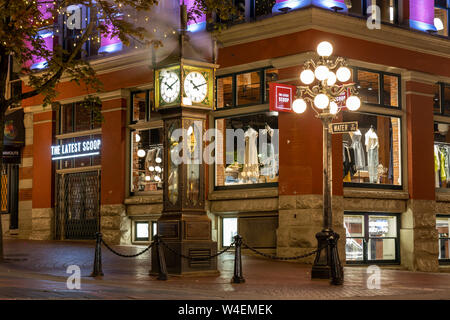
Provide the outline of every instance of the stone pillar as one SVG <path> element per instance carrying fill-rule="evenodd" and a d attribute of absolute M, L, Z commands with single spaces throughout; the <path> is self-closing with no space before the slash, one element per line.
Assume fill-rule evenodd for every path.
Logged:
<path fill-rule="evenodd" d="M 107 243 L 112 244 L 129 243 L 130 237 L 131 224 L 130 220 L 126 215 L 124 202 L 126 191 L 127 180 L 126 157 L 126 99 L 116 99 L 114 100 L 104 101 L 102 105 L 102 114 L 104 118 L 102 125 L 102 148 L 101 153 L 102 157 L 101 162 L 102 166 L 101 179 L 101 198 L 100 221 L 100 229 L 103 234 L 103 238 Z"/>
<path fill-rule="evenodd" d="M 400 236 L 402 264 L 413 270 L 433 272 L 438 270 L 438 237 L 436 227 L 435 195 L 434 154 L 433 88 L 431 84 L 420 82 L 414 74 L 406 75 L 407 146 L 408 170 L 408 189 L 410 197 L 407 206 L 406 212 L 402 215 Z"/>
<path fill-rule="evenodd" d="M 33 121 L 33 166 L 40 170 L 34 170 L 33 174 L 32 189 L 32 222 L 30 239 L 35 240 L 49 240 L 53 239 L 54 231 L 54 169 L 50 151 L 53 140 L 55 129 L 55 112 L 49 107 L 47 111 L 34 114 Z"/>
<path fill-rule="evenodd" d="M 304 114 L 279 113 L 279 126 L 280 130 L 279 139 L 280 150 L 279 191 L 279 225 L 277 231 L 277 254 L 284 256 L 291 256 L 309 252 L 317 248 L 316 233 L 323 229 L 323 204 L 322 185 L 323 181 L 322 162 L 322 122 L 315 117 L 314 111 L 309 108 Z M 333 157 L 333 180 L 332 201 L 333 229 L 342 237 L 339 241 L 339 252 L 341 261 L 345 261 L 345 231 L 343 227 L 342 168 L 342 139 L 340 135 L 333 135 L 332 151 Z M 299 262 L 313 263 L 314 255 L 307 259 L 303 259 Z"/>

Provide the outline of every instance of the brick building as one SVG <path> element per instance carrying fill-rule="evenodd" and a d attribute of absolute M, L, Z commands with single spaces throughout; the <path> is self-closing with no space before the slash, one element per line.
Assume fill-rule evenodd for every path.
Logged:
<path fill-rule="evenodd" d="M 412 270 L 436 271 L 449 260 L 450 188 L 449 158 L 450 146 L 450 78 L 449 1 L 429 0 L 346 1 L 342 0 L 278 0 L 269 11 L 253 0 L 234 1 L 246 19 L 226 22 L 230 27 L 217 35 L 218 46 L 214 109 L 207 113 L 207 126 L 223 132 L 227 129 L 259 130 L 278 129 L 278 147 L 268 159 L 259 158 L 256 174 L 250 175 L 239 162 L 206 166 L 204 190 L 206 197 L 205 209 L 212 223 L 211 235 L 219 248 L 228 244 L 236 231 L 255 247 L 283 255 L 292 255 L 310 251 L 316 246 L 315 234 L 322 226 L 322 126 L 310 109 L 302 114 L 269 111 L 269 82 L 300 85 L 299 76 L 305 61 L 313 56 L 318 43 L 325 40 L 333 43 L 335 55 L 347 58 L 364 105 L 356 112 L 343 111 L 337 120 L 358 122 L 360 132 L 333 136 L 333 210 L 335 230 L 341 234 L 340 253 L 347 263 L 378 264 L 400 264 Z M 2 215 L 5 236 L 27 239 L 90 239 L 99 227 L 106 240 L 112 243 L 131 244 L 148 243 L 156 231 L 156 223 L 163 209 L 163 149 L 167 147 L 161 115 L 155 104 L 153 65 L 147 50 L 127 48 L 114 38 L 92 49 L 89 57 L 104 84 L 105 92 L 101 93 L 103 122 L 98 124 L 79 104 L 87 91 L 65 80 L 58 87 L 58 108 L 43 108 L 40 96 L 23 102 L 25 138 L 18 178 L 18 223 L 13 230 L 8 227 L 12 213 Z M 52 156 L 51 147 L 59 145 L 62 149 L 77 142 L 91 144 L 94 152 L 70 158 Z M 202 18 L 188 27 L 193 39 L 198 33 L 199 43 L 206 43 L 208 24 Z M 369 156 L 368 140 L 374 133 L 377 140 L 377 157 Z M 226 140 L 216 140 L 216 152 L 223 154 Z M 171 2 L 167 1 L 156 10 L 171 10 Z M 381 19 L 380 25 L 373 21 L 378 13 Z M 101 141 L 97 151 L 95 141 Z"/>

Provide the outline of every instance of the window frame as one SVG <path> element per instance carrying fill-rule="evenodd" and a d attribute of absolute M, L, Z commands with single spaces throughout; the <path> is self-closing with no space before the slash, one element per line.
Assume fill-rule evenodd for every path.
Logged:
<path fill-rule="evenodd" d="M 236 185 L 224 186 L 216 186 L 216 172 L 217 174 L 216 165 L 215 161 L 212 166 L 213 168 L 213 190 L 216 191 L 222 190 L 245 189 L 250 189 L 269 188 L 278 187 L 278 182 L 261 183 L 249 184 Z M 267 111 L 262 111 L 246 113 L 229 115 L 225 116 L 218 116 L 213 118 L 213 124 L 215 130 L 216 128 L 216 120 L 220 119 L 224 119 L 236 117 L 241 117 L 255 115 L 270 112 L 269 110 L 265 110 Z M 279 169 L 279 162 L 278 164 L 278 171 Z M 226 161 L 226 159 L 223 160 Z M 279 172 L 278 175 L 279 178 Z M 229 109 L 231 108 L 226 108 Z"/>
<path fill-rule="evenodd" d="M 446 10 L 447 18 L 447 36 L 443 35 L 436 34 L 437 36 L 445 38 L 449 38 L 450 36 L 450 4 L 447 0 L 445 6 L 442 6 L 436 3 L 436 1 L 434 1 L 434 8 L 438 8 L 441 9 Z"/>
<path fill-rule="evenodd" d="M 365 114 L 375 116 L 380 116 L 399 119 L 400 123 L 400 145 L 399 149 L 401 162 L 400 160 L 401 185 L 383 184 L 364 183 L 350 182 L 343 182 L 343 188 L 355 188 L 374 189 L 397 190 L 403 190 L 404 186 L 405 178 L 403 164 L 404 155 L 403 150 L 403 122 L 402 116 L 382 113 L 376 113 L 364 111 L 360 112 L 358 111 L 354 111 L 353 114 Z"/>
<path fill-rule="evenodd" d="M 438 260 L 439 264 L 443 265 L 447 265 L 450 264 L 450 258 L 446 259 L 440 259 L 438 254 Z M 439 218 L 445 218 L 450 219 L 450 215 L 438 214 L 436 214 L 436 220 Z M 449 246 L 450 244 L 450 231 L 447 238 L 441 238 L 438 234 L 438 246 L 439 244 L 441 239 L 445 239 L 449 241 Z M 450 224 L 449 227 L 450 229 Z M 437 227 L 436 228 L 437 230 Z M 440 251 L 440 248 L 439 249 Z"/>
<path fill-rule="evenodd" d="M 400 239 L 401 219 L 401 213 L 378 212 L 356 211 L 344 211 L 344 219 L 347 214 L 347 216 L 362 215 L 364 218 L 364 237 L 344 237 L 351 239 L 363 239 L 363 261 L 354 261 L 345 259 L 345 263 L 349 265 L 391 265 L 401 265 Z M 367 247 L 370 239 L 374 239 L 369 236 L 369 216 L 389 217 L 396 216 L 396 237 L 384 237 L 379 239 L 395 239 L 395 260 L 368 260 L 368 251 Z M 344 226 L 345 230 L 345 222 L 343 220 Z M 345 256 L 346 258 L 346 251 Z"/>
<path fill-rule="evenodd" d="M 134 124 L 148 122 L 150 121 L 150 115 L 151 109 L 150 111 L 151 106 L 150 97 L 150 92 L 154 89 L 145 89 L 147 90 L 142 90 L 132 91 L 130 94 L 130 112 L 129 110 L 130 119 L 129 124 Z M 145 100 L 146 98 L 145 105 L 145 120 L 134 120 L 134 96 L 141 93 L 145 93 Z"/>
<path fill-rule="evenodd" d="M 375 106 L 389 109 L 394 110 L 402 110 L 402 104 L 401 75 L 399 74 L 382 71 L 365 68 L 361 67 L 352 66 L 348 68 L 352 69 L 353 77 L 352 82 L 356 84 L 358 83 L 358 71 L 363 71 L 378 74 L 379 80 L 378 82 L 379 90 L 378 98 L 380 103 L 376 104 L 377 103 L 372 103 L 362 102 L 362 104 L 369 106 Z M 397 77 L 398 81 L 397 80 L 398 91 L 397 96 L 398 94 L 398 106 L 386 105 L 384 103 L 384 75 L 388 76 L 392 76 Z"/>
<path fill-rule="evenodd" d="M 393 0 L 394 14 L 394 18 L 392 22 L 382 21 L 380 22 L 383 24 L 393 24 L 398 25 L 399 23 L 399 1 L 397 0 Z M 369 6 L 368 5 L 368 1 L 366 0 L 359 0 L 361 3 L 361 11 L 360 13 L 356 13 L 350 12 L 349 15 L 354 16 L 360 17 L 360 16 L 364 17 L 368 17 L 367 10 Z"/>
<path fill-rule="evenodd" d="M 433 111 L 435 116 L 436 115 L 447 117 L 450 117 L 450 109 L 448 110 L 449 112 L 448 114 L 445 114 L 444 106 L 445 94 L 445 90 L 446 88 L 450 89 L 450 83 L 440 82 L 435 83 L 439 86 L 439 103 L 438 101 L 439 107 L 439 112 L 437 112 Z M 449 100 L 450 102 L 450 98 L 449 96 Z"/>
<path fill-rule="evenodd" d="M 268 66 L 266 67 L 252 69 L 231 73 L 216 76 L 215 83 L 215 102 L 214 111 L 228 110 L 233 109 L 246 107 L 268 103 L 265 100 L 266 70 L 274 67 Z M 254 72 L 258 72 L 260 77 L 260 83 L 259 102 L 257 103 L 253 103 L 240 105 L 236 104 L 238 103 L 237 76 L 242 74 L 251 73 Z M 218 80 L 222 78 L 226 78 L 228 77 L 232 77 L 232 106 L 219 108 L 217 107 L 218 95 Z"/>

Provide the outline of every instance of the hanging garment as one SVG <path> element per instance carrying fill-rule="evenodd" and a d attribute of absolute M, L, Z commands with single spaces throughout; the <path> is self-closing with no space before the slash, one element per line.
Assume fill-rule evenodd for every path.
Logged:
<path fill-rule="evenodd" d="M 344 178 L 349 175 L 350 179 L 356 172 L 357 171 L 355 167 L 355 154 L 353 148 L 348 146 L 349 145 L 344 145 L 343 148 L 343 170 L 344 170 L 343 174 Z M 350 181 L 346 181 L 351 183 L 351 178 Z"/>
<path fill-rule="evenodd" d="M 389 161 L 388 178 L 392 185 L 393 184 L 395 183 L 394 180 L 393 155 L 393 132 L 392 121 L 393 120 L 389 121 L 389 141 L 390 145 L 389 152 L 390 152 Z"/>
<path fill-rule="evenodd" d="M 379 162 L 378 153 L 379 144 L 378 143 L 378 136 L 371 127 L 365 135 L 366 148 L 368 153 L 368 160 L 369 182 L 372 183 L 377 183 L 378 174 L 377 170 Z"/>
<path fill-rule="evenodd" d="M 244 133 L 245 143 L 245 148 L 244 167 L 242 173 L 242 177 L 247 180 L 247 179 L 258 178 L 259 176 L 259 165 L 257 147 L 257 142 L 258 132 L 252 128 L 250 128 Z"/>
<path fill-rule="evenodd" d="M 435 144 L 434 149 L 435 168 L 435 186 L 436 188 L 440 188 L 440 179 L 439 175 L 440 163 L 440 158 L 438 145 Z"/>
<path fill-rule="evenodd" d="M 359 129 L 357 131 L 353 133 L 352 137 L 352 143 L 351 147 L 353 148 L 355 155 L 355 162 L 356 170 L 362 170 L 366 167 L 365 155 L 363 147 L 361 140 L 362 140 L 362 135 Z"/>
<path fill-rule="evenodd" d="M 272 142 L 272 138 L 274 131 L 266 123 L 266 127 L 265 131 L 267 134 L 268 141 L 266 150 L 259 150 L 262 155 L 261 159 L 261 163 L 263 166 L 260 173 L 261 175 L 269 177 L 271 180 L 277 176 L 277 165 L 274 146 Z M 265 138 L 262 139 L 265 141 Z"/>
<path fill-rule="evenodd" d="M 441 182 L 445 182 L 447 181 L 447 177 L 446 172 L 447 172 L 448 164 L 446 169 L 446 156 L 443 148 L 442 147 L 439 151 L 440 155 L 440 172 Z"/>
<path fill-rule="evenodd" d="M 446 165 L 447 171 L 447 182 L 450 182 L 450 146 L 446 145 L 445 147 L 446 155 L 446 161 L 447 167 Z"/>

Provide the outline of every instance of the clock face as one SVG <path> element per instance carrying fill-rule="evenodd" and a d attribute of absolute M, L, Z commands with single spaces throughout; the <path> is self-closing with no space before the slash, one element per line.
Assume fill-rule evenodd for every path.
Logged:
<path fill-rule="evenodd" d="M 203 101 L 206 97 L 208 92 L 208 85 L 206 79 L 200 72 L 194 71 L 189 73 L 188 73 L 184 81 L 184 90 L 187 97 L 191 99 L 191 101 L 195 103 L 199 103 Z"/>
<path fill-rule="evenodd" d="M 172 71 L 163 70 L 160 74 L 160 88 L 161 98 L 167 103 L 171 103 L 175 101 L 179 95 L 180 91 L 180 83 L 178 75 Z"/>

